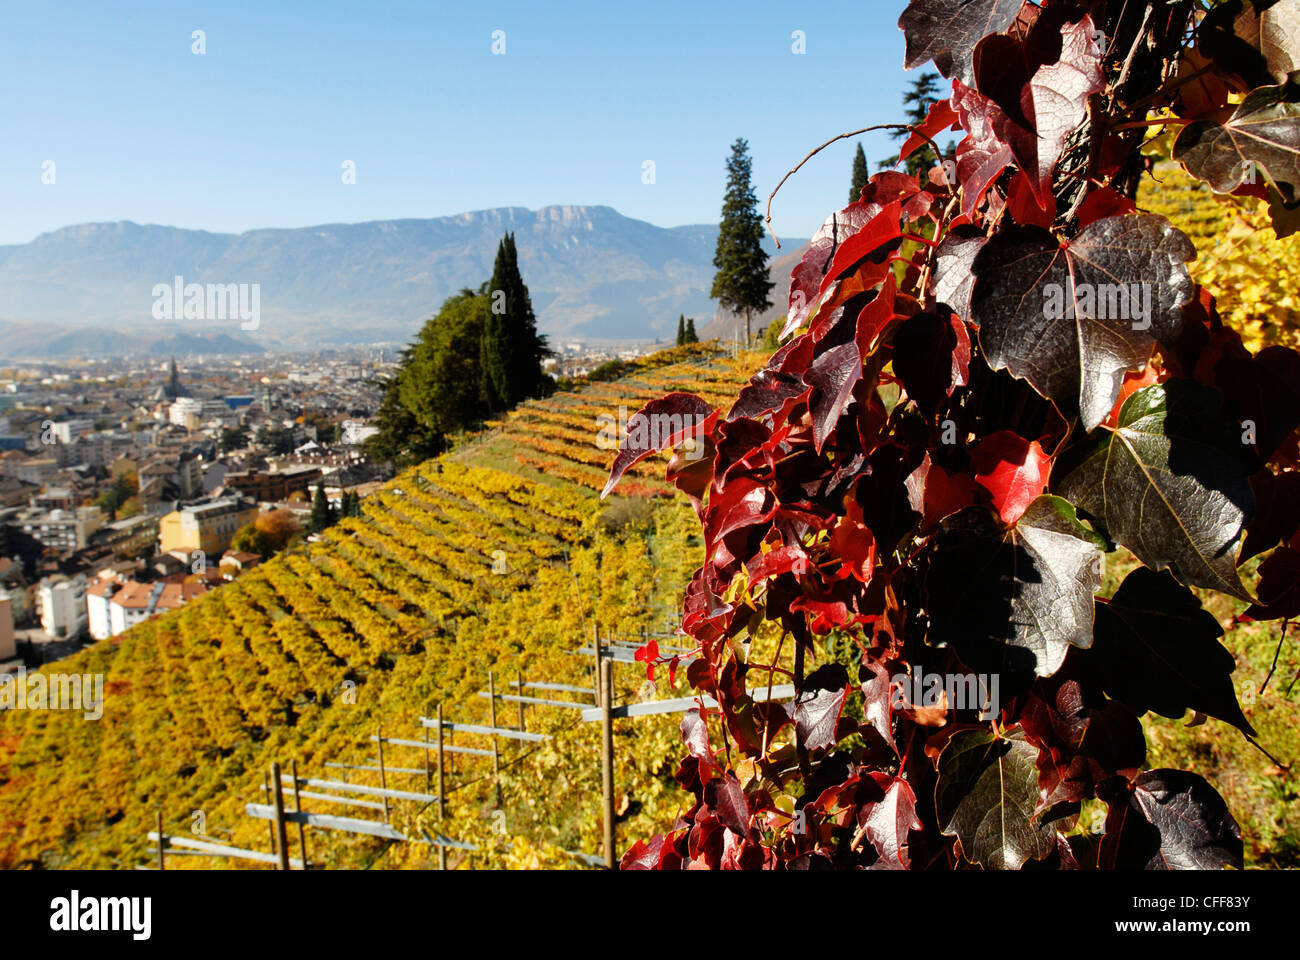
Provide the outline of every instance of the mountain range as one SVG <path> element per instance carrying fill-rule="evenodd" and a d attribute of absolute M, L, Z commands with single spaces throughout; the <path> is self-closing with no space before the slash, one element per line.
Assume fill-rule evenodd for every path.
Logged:
<path fill-rule="evenodd" d="M 702 333 L 731 336 L 735 323 L 718 315 L 709 296 L 718 226 L 698 225 L 664 228 L 626 217 L 607 206 L 548 206 L 535 211 L 512 206 L 432 219 L 406 219 L 224 234 L 123 221 L 72 226 L 41 235 L 27 244 L 0 246 L 0 356 L 19 357 L 240 351 L 407 340 L 449 295 L 489 279 L 500 236 L 513 230 L 540 328 L 555 341 L 673 339 L 679 314 L 695 316 Z M 170 288 L 179 276 L 185 284 L 257 284 L 261 310 L 255 329 L 237 319 L 189 319 L 155 312 L 159 284 Z M 801 252 L 801 241 L 782 240 L 781 259 L 773 261 L 775 307 L 754 324 L 784 312 L 792 252 Z"/>

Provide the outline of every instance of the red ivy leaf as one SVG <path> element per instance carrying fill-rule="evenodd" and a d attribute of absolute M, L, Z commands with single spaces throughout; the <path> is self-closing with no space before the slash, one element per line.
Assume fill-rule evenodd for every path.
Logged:
<path fill-rule="evenodd" d="M 972 449 L 971 462 L 976 482 L 991 493 L 993 505 L 1004 523 L 1014 524 L 1032 501 L 1046 489 L 1051 469 L 1051 460 L 1036 441 L 1029 441 L 1010 431 L 1003 430 L 989 435 Z"/>
<path fill-rule="evenodd" d="M 972 216 L 984 191 L 1013 162 L 1014 156 L 1009 145 L 999 138 L 992 119 L 997 107 L 992 101 L 975 90 L 964 85 L 958 80 L 954 80 L 951 102 L 959 115 L 961 126 L 970 132 L 959 144 L 955 156 L 958 180 L 963 192 L 961 214 L 968 218 Z"/>
<path fill-rule="evenodd" d="M 928 144 L 926 137 L 933 139 L 941 132 L 958 124 L 958 115 L 947 98 L 931 104 L 925 121 L 907 137 L 899 151 L 899 161 L 903 160 L 922 144 Z"/>
<path fill-rule="evenodd" d="M 864 836 L 875 848 L 880 858 L 872 869 L 906 870 L 910 866 L 908 856 L 904 851 L 910 830 L 921 830 L 923 825 L 917 814 L 915 796 L 909 784 L 901 778 L 894 778 L 885 789 L 885 797 L 880 801 L 864 805 L 858 812 L 858 825 Z"/>
<path fill-rule="evenodd" d="M 728 769 L 723 777 L 712 780 L 705 786 L 704 797 L 705 801 L 715 812 L 722 823 L 742 838 L 748 837 L 750 832 L 749 824 L 750 814 L 747 798 L 735 774 Z"/>
<path fill-rule="evenodd" d="M 634 655 L 634 660 L 638 662 L 644 662 L 646 665 L 648 679 L 653 681 L 654 677 L 654 666 L 659 658 L 659 652 L 657 640 L 651 639 L 648 643 L 638 648 Z"/>
<path fill-rule="evenodd" d="M 989 34 L 1005 30 L 1015 21 L 1022 7 L 1022 0 L 912 0 L 897 23 L 906 38 L 905 69 L 912 69 L 932 59 L 944 77 L 957 78 L 968 84 L 973 82 L 972 53 L 981 39 Z"/>
<path fill-rule="evenodd" d="M 804 687 L 789 708 L 796 726 L 796 738 L 800 746 L 811 751 L 833 746 L 837 741 L 836 728 L 849 691 L 848 677 L 843 665 L 832 663 L 820 668 L 806 678 Z"/>
<path fill-rule="evenodd" d="M 1080 227 L 1085 227 L 1098 220 L 1107 217 L 1132 213 L 1136 211 L 1136 205 L 1132 200 L 1120 194 L 1111 187 L 1107 186 L 1090 191 L 1076 212 Z"/>
<path fill-rule="evenodd" d="M 927 453 L 921 465 L 907 477 L 905 484 L 910 508 L 921 515 L 921 531 L 930 529 L 947 517 L 976 502 L 977 486 L 973 478 L 965 473 L 951 473 L 941 466 L 933 463 Z"/>
<path fill-rule="evenodd" d="M 1012 177 L 1008 192 L 1008 212 L 1015 222 L 1025 225 L 1032 225 L 1050 229 L 1056 217 L 1056 204 L 1054 198 L 1050 198 L 1046 207 L 1040 206 L 1040 202 L 1034 191 L 1034 186 L 1022 169 Z"/>
<path fill-rule="evenodd" d="M 808 249 L 792 273 L 791 278 L 787 319 L 780 335 L 784 338 L 808 322 L 814 304 L 818 301 L 836 253 L 840 246 L 879 215 L 883 209 L 879 204 L 856 202 L 830 216 L 812 238 Z"/>
<path fill-rule="evenodd" d="M 706 401 L 692 394 L 677 392 L 651 401 L 628 420 L 628 436 L 622 439 L 619 450 L 611 469 L 610 477 L 601 494 L 602 499 L 610 493 L 627 470 L 655 452 L 677 445 L 686 439 L 708 434 L 716 423 L 718 414 Z"/>
<path fill-rule="evenodd" d="M 1052 174 L 1068 136 L 1085 120 L 1088 98 L 1105 87 L 1101 49 L 1094 38 L 1095 26 L 1087 14 L 1078 23 L 1059 26 L 1057 17 L 1040 17 L 1024 40 L 1005 35 L 992 36 L 982 41 L 974 56 L 978 91 L 993 101 L 997 108 L 990 111 L 990 120 L 999 140 L 1008 145 L 1029 180 L 1029 186 L 1042 207 L 1053 205 Z"/>
<path fill-rule="evenodd" d="M 862 681 L 860 685 L 864 698 L 863 718 L 865 722 L 875 729 L 895 753 L 899 754 L 892 730 L 892 722 L 894 702 L 894 688 L 892 679 L 884 665 L 875 661 L 864 658 L 864 667 L 871 675 L 869 679 Z"/>
<path fill-rule="evenodd" d="M 852 576 L 863 584 L 870 582 L 876 558 L 876 544 L 870 529 L 863 520 L 861 509 L 853 498 L 848 498 L 848 515 L 840 517 L 833 529 L 829 545 L 831 552 L 842 561 L 838 578 Z"/>

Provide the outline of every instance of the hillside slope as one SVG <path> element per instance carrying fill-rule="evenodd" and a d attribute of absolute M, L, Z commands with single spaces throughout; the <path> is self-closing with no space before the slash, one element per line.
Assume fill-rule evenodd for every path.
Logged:
<path fill-rule="evenodd" d="M 686 349 L 657 357 L 684 361 L 524 406 L 451 454 L 405 472 L 364 503 L 365 517 L 341 522 L 318 544 L 293 550 L 205 597 L 45 669 L 106 675 L 103 719 L 58 711 L 0 712 L 0 867 L 131 867 L 151 857 L 146 835 L 161 807 L 168 831 L 266 851 L 268 824 L 243 816 L 244 803 L 260 801 L 268 762 L 298 763 L 300 776 L 339 778 L 326 763 L 375 764 L 371 734 L 422 739 L 418 717 L 442 702 L 447 720 L 482 724 L 488 721 L 487 671 L 496 670 L 499 689 L 515 677 L 591 687 L 590 659 L 572 655 L 598 624 L 602 637 L 665 630 L 699 556 L 689 508 L 661 481 L 663 460 L 648 460 L 629 477 L 636 500 L 597 501 L 611 453 L 596 448 L 597 419 L 672 389 L 688 389 L 726 405 L 758 359 L 724 360 Z M 597 724 L 579 722 L 575 710 L 534 708 L 527 729 L 556 735 L 541 747 L 503 743 L 503 819 L 483 819 L 496 805 L 488 785 L 490 759 L 459 755 L 448 787 L 455 817 L 444 833 L 481 842 L 487 863 L 575 864 L 560 851 L 595 853 L 599 850 Z M 630 836 L 667 827 L 680 798 L 665 759 L 678 753 L 675 716 L 635 723 L 620 731 L 618 781 Z M 312 830 L 308 846 L 312 861 L 335 866 L 369 866 L 389 845 L 382 841 Z M 620 697 L 633 696 L 646 680 L 643 666 L 622 664 L 615 672 Z M 426 865 L 431 849 L 412 844 L 386 851 L 387 865 Z M 392 823 L 410 826 L 430 815 L 423 804 L 395 800 Z M 420 771 L 423 751 L 393 746 L 384 763 Z M 378 818 L 376 811 L 306 802 L 313 811 Z M 423 775 L 388 773 L 389 786 L 423 791 Z M 500 705 L 498 724 L 517 725 L 515 705 Z M 378 773 L 350 770 L 347 779 L 378 785 Z M 456 743 L 486 749 L 487 738 L 461 733 Z M 169 866 L 212 866 L 213 860 L 176 857 Z"/>

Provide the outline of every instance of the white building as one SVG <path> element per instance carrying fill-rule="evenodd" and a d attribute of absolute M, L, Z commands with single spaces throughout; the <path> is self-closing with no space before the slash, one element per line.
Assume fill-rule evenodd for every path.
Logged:
<path fill-rule="evenodd" d="M 169 410 L 168 418 L 171 424 L 192 429 L 191 424 L 196 424 L 203 412 L 203 401 L 190 397 L 182 397 L 175 400 Z M 196 419 L 191 420 L 191 416 Z"/>
<path fill-rule="evenodd" d="M 53 423 L 51 428 L 54 437 L 59 443 L 68 444 L 81 435 L 94 430 L 94 421 L 89 419 L 71 419 L 71 420 Z"/>
<path fill-rule="evenodd" d="M 85 595 L 87 618 L 91 636 L 97 640 L 120 634 L 152 616 L 180 606 L 208 590 L 204 583 L 174 583 L 161 581 L 145 583 L 113 577 L 102 579 L 86 590 Z"/>
<path fill-rule="evenodd" d="M 349 445 L 359 445 L 379 432 L 378 428 L 359 421 L 347 420 L 342 423 L 342 443 Z"/>
<path fill-rule="evenodd" d="M 37 600 L 43 629 L 50 637 L 69 638 L 79 635 L 87 626 L 85 599 L 86 579 L 82 574 L 72 579 L 62 578 L 57 580 L 47 579 L 42 580 L 37 591 Z"/>

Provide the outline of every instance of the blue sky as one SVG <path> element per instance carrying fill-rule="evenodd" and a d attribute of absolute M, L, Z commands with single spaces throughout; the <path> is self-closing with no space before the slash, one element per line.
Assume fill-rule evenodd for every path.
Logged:
<path fill-rule="evenodd" d="M 128 2 L 120 4 L 7 4 L 0 39 L 0 212 L 0 243 L 21 243 L 62 225 L 128 219 L 223 232 L 406 217 L 431 217 L 505 205 L 602 204 L 661 226 L 717 221 L 730 142 L 739 135 L 749 139 L 760 201 L 807 151 L 837 133 L 901 118 L 900 94 L 916 73 L 902 71 L 901 2 L 789 3 L 652 2 L 646 3 L 227 2 L 214 4 Z M 844 141 L 821 153 L 782 189 L 773 206 L 774 226 L 781 236 L 805 237 L 846 200 L 853 144 Z M 890 152 L 892 141 L 879 132 L 863 139 L 871 163 Z M 193 54 L 192 31 L 204 30 L 206 53 Z M 343 161 L 355 162 L 356 184 L 342 183 Z M 792 53 L 793 31 L 804 31 L 806 54 Z M 491 53 L 495 30 L 505 32 L 505 55 Z M 646 160 L 654 161 L 654 184 L 641 182 Z M 41 183 L 45 161 L 53 161 L 54 184 Z"/>

